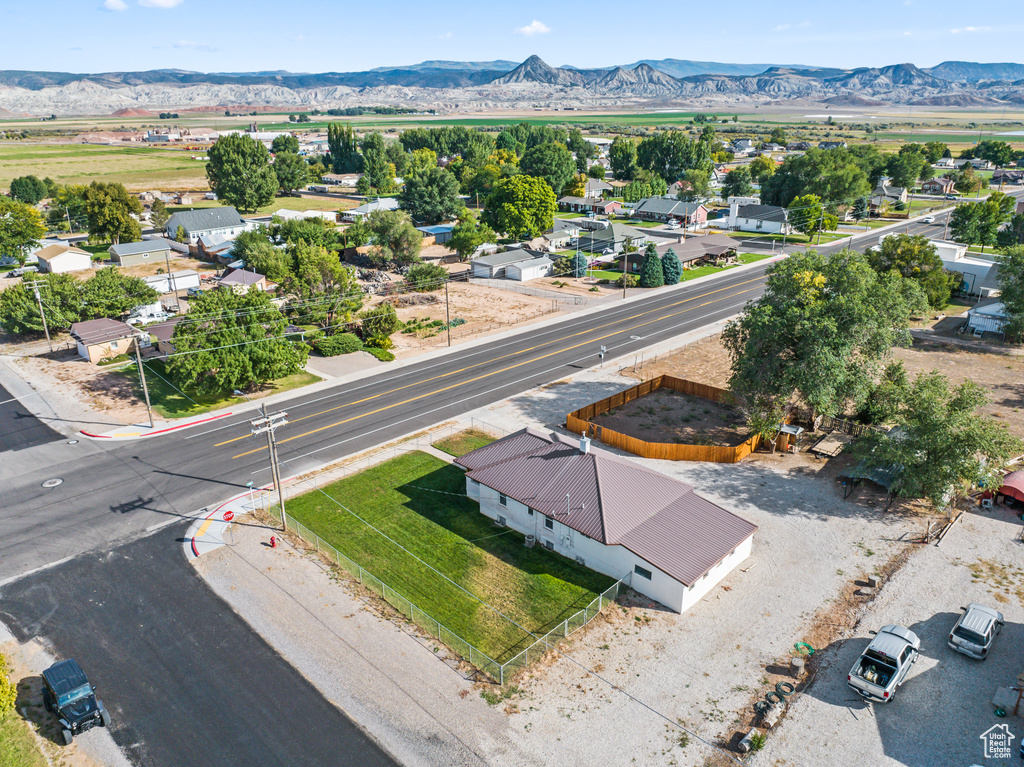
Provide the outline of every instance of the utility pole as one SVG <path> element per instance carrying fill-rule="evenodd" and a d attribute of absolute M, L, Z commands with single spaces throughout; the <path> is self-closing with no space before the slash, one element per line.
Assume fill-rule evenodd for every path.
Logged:
<path fill-rule="evenodd" d="M 141 348 L 137 334 L 134 339 L 138 369 L 143 390 L 149 421 L 150 429 L 154 428 L 154 424 L 150 400 L 148 392 L 148 388 L 141 359 Z"/>
<path fill-rule="evenodd" d="M 287 531 L 285 505 L 280 475 L 275 431 L 277 427 L 287 424 L 287 412 L 282 410 L 268 415 L 265 403 L 261 403 L 262 417 L 250 421 L 253 435 L 266 434 L 271 463 L 273 481 L 277 489 L 281 516 L 282 530 Z"/>
<path fill-rule="evenodd" d="M 34 293 L 39 309 L 45 335 L 47 340 L 50 353 L 53 352 L 52 344 L 50 336 L 48 332 L 48 327 L 46 322 L 37 282 L 33 282 L 33 287 Z"/>
<path fill-rule="evenodd" d="M 178 305 L 178 299 L 175 282 L 170 270 L 169 259 L 169 250 L 165 254 L 165 261 L 167 269 L 168 279 L 168 285 L 171 289 L 174 296 L 175 309 Z"/>
<path fill-rule="evenodd" d="M 446 316 L 446 323 L 448 347 L 451 347 L 451 323 L 448 287 L 449 279 L 446 279 L 444 284 L 445 288 Z"/>

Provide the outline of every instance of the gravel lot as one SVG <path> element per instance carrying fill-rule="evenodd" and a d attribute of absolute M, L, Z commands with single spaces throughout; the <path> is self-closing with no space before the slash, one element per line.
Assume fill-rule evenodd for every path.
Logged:
<path fill-rule="evenodd" d="M 759 524 L 752 557 L 685 615 L 679 616 L 647 601 L 612 609 L 570 640 L 564 651 L 572 658 L 550 659 L 519 683 L 520 692 L 493 707 L 484 702 L 463 673 L 407 624 L 380 619 L 352 591 L 297 554 L 244 542 L 206 557 L 197 565 L 217 591 L 290 661 L 407 764 L 703 764 L 714 752 L 694 737 L 684 746 L 674 720 L 708 741 L 729 741 L 749 716 L 751 702 L 768 690 L 766 668 L 787 662 L 795 641 L 843 634 L 847 626 L 822 623 L 834 614 L 840 624 L 861 610 L 842 611 L 855 579 L 880 572 L 911 545 L 897 539 L 919 533 L 924 522 L 912 513 L 883 513 L 863 497 L 844 501 L 832 469 L 799 464 L 746 462 L 738 465 L 656 462 L 644 463 L 694 485 L 701 494 Z M 566 413 L 634 383 L 609 365 L 469 414 L 502 428 L 553 427 L 563 422 Z M 804 710 L 815 713 L 829 689 L 824 678 L 796 703 L 793 715 L 769 741 L 771 758 L 760 757 L 760 764 L 834 764 L 835 749 L 819 743 L 821 762 L 806 758 L 802 741 L 786 748 L 786 738 L 800 736 Z M 942 549 L 922 549 L 909 559 L 951 556 L 972 529 L 972 522 L 953 532 Z M 845 749 L 848 714 L 840 718 L 829 708 Z M 889 753 L 920 741 L 921 733 L 889 744 Z M 907 705 L 914 683 L 910 681 L 893 707 Z M 947 629 L 946 616 L 935 621 L 935 637 Z M 874 764 L 877 759 L 848 760 L 844 763 Z M 1004 643 L 1010 646 L 1014 633 L 1008 625 Z M 929 670 L 923 658 L 914 675 Z M 812 722 L 807 733 L 823 727 Z"/>

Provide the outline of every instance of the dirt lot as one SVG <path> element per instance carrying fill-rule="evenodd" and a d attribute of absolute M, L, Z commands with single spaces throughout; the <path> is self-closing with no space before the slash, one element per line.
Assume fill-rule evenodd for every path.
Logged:
<path fill-rule="evenodd" d="M 609 429 L 650 442 L 658 442 L 699 445 L 734 446 L 743 443 L 749 436 L 742 415 L 733 408 L 697 397 L 662 389 L 596 417 L 593 422 Z"/>
<path fill-rule="evenodd" d="M 639 380 L 647 380 L 657 376 L 666 374 L 721 388 L 728 388 L 730 362 L 728 354 L 722 345 L 717 335 L 667 354 L 641 360 L 638 356 L 635 364 L 621 370 L 622 375 Z"/>

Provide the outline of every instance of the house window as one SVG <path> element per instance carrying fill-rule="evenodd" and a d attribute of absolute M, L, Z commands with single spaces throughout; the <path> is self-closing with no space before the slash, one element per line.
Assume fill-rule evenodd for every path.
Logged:
<path fill-rule="evenodd" d="M 638 565 L 636 565 L 634 569 L 634 573 L 648 580 L 652 580 L 652 572 Z"/>
<path fill-rule="evenodd" d="M 111 344 L 111 349 L 117 349 L 120 342 L 116 341 L 112 341 Z"/>
<path fill-rule="evenodd" d="M 507 499 L 506 495 L 502 494 L 499 494 L 499 504 L 503 506 L 507 506 Z"/>
<path fill-rule="evenodd" d="M 553 530 L 553 520 L 549 518 L 545 520 L 545 525 L 546 529 L 551 530 Z"/>
<path fill-rule="evenodd" d="M 528 508 L 528 515 L 530 516 L 534 515 L 534 511 L 532 508 Z"/>

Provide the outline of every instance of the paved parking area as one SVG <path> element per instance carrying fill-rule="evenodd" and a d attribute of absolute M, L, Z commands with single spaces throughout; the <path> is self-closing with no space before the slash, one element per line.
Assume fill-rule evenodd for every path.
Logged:
<path fill-rule="evenodd" d="M 1021 586 L 1023 544 L 1015 540 L 1022 524 L 1010 510 L 997 507 L 994 511 L 964 515 L 939 547 L 930 546 L 913 556 L 905 567 L 886 585 L 861 622 L 855 637 L 829 649 L 811 691 L 799 699 L 753 763 L 759 765 L 830 765 L 840 753 L 844 764 L 930 767 L 937 765 L 997 765 L 1018 764 L 1017 750 L 1024 735 L 1024 719 L 997 717 L 990 702 L 998 686 L 1012 686 L 1024 667 L 1024 591 Z M 922 638 L 922 654 L 892 703 L 868 707 L 846 686 L 846 675 L 871 637 L 867 632 L 891 622 L 907 626 Z M 963 605 L 973 601 L 994 607 L 1004 613 L 1006 624 L 988 659 L 978 662 L 948 649 L 946 641 Z M 986 759 L 981 735 L 992 726 L 1006 723 L 1015 738 L 1013 759 Z"/>

